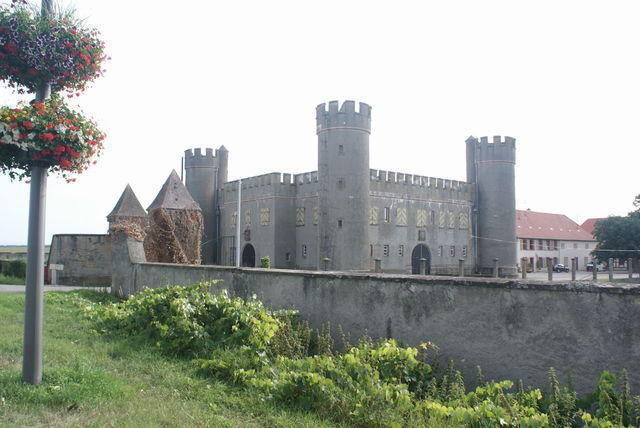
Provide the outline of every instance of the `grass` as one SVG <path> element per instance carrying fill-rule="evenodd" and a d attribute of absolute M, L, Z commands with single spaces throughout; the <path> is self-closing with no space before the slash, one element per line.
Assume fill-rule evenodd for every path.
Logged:
<path fill-rule="evenodd" d="M 21 374 L 24 294 L 0 294 L 0 317 L 2 324 L 0 331 L 0 427 L 31 426 L 122 426 L 127 427 L 146 426 L 287 427 L 291 426 L 328 427 L 337 425 L 319 419 L 316 415 L 284 408 L 262 401 L 257 394 L 197 375 L 192 362 L 164 355 L 135 338 L 106 338 L 93 331 L 78 305 L 86 299 L 94 302 L 111 300 L 111 296 L 88 290 L 69 292 L 46 292 L 45 297 L 44 351 L 44 372 L 42 385 L 33 386 L 22 383 Z"/>
<path fill-rule="evenodd" d="M 18 278 L 11 276 L 6 276 L 2 274 L 0 274 L 0 284 L 13 285 L 25 285 L 25 279 L 23 278 Z"/>

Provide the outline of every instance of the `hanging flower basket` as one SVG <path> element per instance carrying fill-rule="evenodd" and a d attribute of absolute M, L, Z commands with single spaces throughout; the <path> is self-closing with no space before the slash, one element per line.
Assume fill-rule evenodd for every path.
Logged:
<path fill-rule="evenodd" d="M 103 74 L 102 65 L 107 58 L 104 53 L 104 42 L 98 38 L 99 34 L 97 30 L 84 28 L 68 13 L 59 13 L 45 17 L 24 5 L 15 4 L 11 6 L 0 6 L 0 79 L 5 80 L 20 92 L 35 92 L 39 85 L 47 82 L 51 83 L 54 92 L 65 89 L 71 93 L 84 90 L 86 84 Z"/>
<path fill-rule="evenodd" d="M 81 173 L 89 167 L 102 152 L 105 135 L 97 127 L 95 123 L 74 111 L 57 96 L 46 101 L 34 102 L 29 105 L 16 108 L 0 107 L 0 171 L 7 174 L 12 179 L 22 179 L 30 176 L 30 168 L 35 164 L 47 165 L 50 173 L 57 173 L 68 181 L 76 181 L 71 175 Z"/>

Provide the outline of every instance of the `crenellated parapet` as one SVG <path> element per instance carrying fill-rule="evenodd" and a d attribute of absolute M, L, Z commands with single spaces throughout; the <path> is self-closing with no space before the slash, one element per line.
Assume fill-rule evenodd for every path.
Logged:
<path fill-rule="evenodd" d="M 359 102 L 357 111 L 355 101 L 347 100 L 340 106 L 338 101 L 331 101 L 328 103 L 319 104 L 316 108 L 317 134 L 333 130 L 347 129 L 358 130 L 370 133 L 371 127 L 371 108 L 367 103 Z"/>
<path fill-rule="evenodd" d="M 206 148 L 204 154 L 201 148 L 191 149 L 185 150 L 184 155 L 185 168 L 198 167 L 212 167 L 212 168 L 217 166 L 217 161 L 216 157 L 212 148 Z"/>
<path fill-rule="evenodd" d="M 485 136 L 479 139 L 474 137 L 470 137 L 466 140 L 467 144 L 473 147 L 475 154 L 475 161 L 479 163 L 482 162 L 490 162 L 494 161 L 515 163 L 515 148 L 516 139 L 508 136 L 503 137 L 499 136 L 493 136 L 492 140 Z"/>
<path fill-rule="evenodd" d="M 370 177 L 372 183 L 382 183 L 395 184 L 403 186 L 409 186 L 427 189 L 440 190 L 459 191 L 465 193 L 470 193 L 473 185 L 467 182 L 433 177 L 374 169 L 370 169 Z"/>

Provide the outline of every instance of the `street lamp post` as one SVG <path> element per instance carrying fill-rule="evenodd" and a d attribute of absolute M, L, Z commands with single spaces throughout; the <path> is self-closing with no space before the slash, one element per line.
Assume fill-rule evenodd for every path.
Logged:
<path fill-rule="evenodd" d="M 42 376 L 42 338 L 43 316 L 44 254 L 45 210 L 46 206 L 46 185 L 48 164 L 35 162 L 31 169 L 28 238 L 27 268 L 26 277 L 24 338 L 23 349 L 23 381 L 35 385 L 41 384 Z M 43 83 L 36 92 L 36 101 L 43 101 L 51 95 L 51 84 Z M 52 0 L 42 0 L 41 14 L 46 17 L 52 13 Z"/>

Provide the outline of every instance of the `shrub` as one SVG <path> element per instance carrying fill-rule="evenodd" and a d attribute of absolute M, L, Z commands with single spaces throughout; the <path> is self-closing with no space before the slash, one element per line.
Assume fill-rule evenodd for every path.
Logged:
<path fill-rule="evenodd" d="M 10 276 L 23 279 L 26 278 L 26 262 L 23 260 L 13 260 L 9 262 L 7 273 L 8 276 Z"/>
<path fill-rule="evenodd" d="M 271 267 L 271 261 L 269 256 L 265 256 L 260 258 L 261 267 L 267 269 Z"/>

